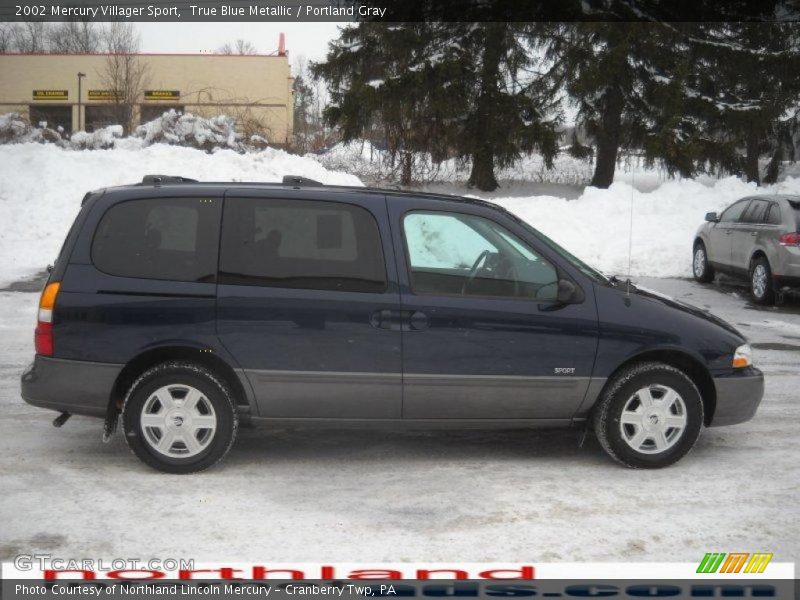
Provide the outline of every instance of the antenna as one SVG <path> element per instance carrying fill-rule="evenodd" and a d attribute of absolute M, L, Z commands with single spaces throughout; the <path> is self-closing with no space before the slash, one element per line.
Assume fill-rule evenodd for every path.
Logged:
<path fill-rule="evenodd" d="M 633 217 L 635 182 L 635 166 L 632 165 L 631 178 L 631 193 L 630 202 L 629 225 L 628 255 L 627 284 L 626 294 L 630 295 L 631 276 L 632 254 Z"/>

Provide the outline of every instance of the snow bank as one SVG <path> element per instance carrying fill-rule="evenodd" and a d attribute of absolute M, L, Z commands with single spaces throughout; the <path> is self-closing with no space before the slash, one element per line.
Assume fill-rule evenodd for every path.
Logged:
<path fill-rule="evenodd" d="M 83 131 L 76 132 L 69 138 L 69 145 L 72 149 L 81 150 L 93 149 L 95 150 L 113 148 L 115 144 L 123 135 L 123 127 L 120 125 L 111 125 L 104 128 L 96 130 L 90 133 Z"/>
<path fill-rule="evenodd" d="M 137 182 L 147 173 L 175 174 L 208 181 L 276 181 L 286 174 L 296 174 L 331 184 L 360 185 L 358 177 L 326 169 L 316 160 L 272 149 L 242 154 L 227 149 L 209 153 L 195 149 L 159 144 L 143 148 L 75 152 L 47 144 L 0 145 L 0 213 L 4 218 L 0 234 L 0 285 L 29 276 L 53 261 L 85 192 L 96 188 Z M 777 185 L 758 188 L 734 178 L 660 181 L 654 172 L 649 178 L 636 175 L 637 189 L 629 183 L 630 174 L 620 173 L 619 178 L 608 190 L 560 186 L 572 199 L 556 196 L 558 187 L 528 184 L 514 188 L 515 197 L 502 197 L 503 190 L 483 196 L 515 213 L 590 264 L 610 274 L 628 273 L 629 224 L 633 205 L 633 225 L 631 273 L 635 276 L 677 277 L 690 276 L 691 247 L 695 231 L 702 223 L 706 212 L 719 211 L 740 197 L 755 193 L 800 193 L 800 178 L 789 178 Z M 443 190 L 464 194 L 464 188 L 453 185 Z M 536 194 L 535 188 L 546 187 L 548 195 Z"/>
<path fill-rule="evenodd" d="M 748 195 L 777 193 L 800 194 L 800 178 L 788 178 L 779 184 L 757 188 L 732 176 L 717 180 L 675 180 L 663 182 L 652 191 L 641 191 L 624 182 L 616 182 L 608 189 L 586 188 L 578 199 L 572 200 L 550 196 L 502 198 L 494 197 L 490 200 L 513 212 L 583 260 L 608 274 L 627 274 L 629 240 L 631 244 L 630 273 L 635 276 L 673 277 L 690 277 L 692 246 L 695 232 L 702 223 L 707 212 L 722 210 L 735 200 Z M 632 217 L 632 237 L 628 234 Z"/>
<path fill-rule="evenodd" d="M 356 177 L 326 169 L 314 161 L 274 149 L 240 155 L 232 150 L 219 150 L 212 154 L 195 149 L 158 144 L 146 148 L 85 151 L 80 152 L 63 149 L 51 144 L 28 144 L 0 145 L 0 287 L 40 271 L 49 263 L 53 262 L 86 192 L 97 188 L 138 182 L 146 174 L 175 174 L 207 181 L 277 181 L 287 174 L 304 176 L 330 184 L 362 185 Z"/>
<path fill-rule="evenodd" d="M 369 182 L 384 182 L 395 183 L 399 182 L 401 169 L 398 154 L 393 162 L 389 152 L 379 149 L 367 141 L 354 141 L 347 143 L 339 143 L 323 154 L 307 154 L 309 158 L 316 160 L 328 168 L 338 170 L 346 170 Z M 586 184 L 591 180 L 593 169 L 592 162 L 574 158 L 564 151 L 555 158 L 553 169 L 547 169 L 541 155 L 535 154 L 523 157 L 512 167 L 496 170 L 497 180 L 508 181 L 543 182 L 566 184 Z M 413 179 L 423 182 L 430 181 L 455 183 L 468 181 L 471 166 L 469 162 L 452 159 L 445 161 L 438 165 L 433 164 L 429 155 L 418 153 L 414 155 Z"/>
<path fill-rule="evenodd" d="M 206 150 L 210 150 L 214 148 L 228 148 L 240 151 L 245 149 L 240 135 L 236 130 L 236 121 L 231 117 L 223 115 L 210 118 L 202 118 L 189 113 L 179 113 L 174 110 L 169 110 L 159 118 L 144 124 L 136 128 L 134 135 L 139 138 L 147 145 L 158 143 L 191 147 Z"/>
<path fill-rule="evenodd" d="M 137 127 L 129 138 L 123 138 L 123 126 L 113 125 L 92 132 L 78 131 L 69 136 L 64 134 L 62 129 L 51 129 L 43 122 L 37 127 L 30 124 L 18 113 L 0 114 L 0 144 L 51 143 L 63 148 L 77 150 L 119 148 L 133 150 L 160 143 L 214 151 L 221 148 L 242 152 L 264 149 L 269 143 L 263 136 L 253 135 L 247 144 L 236 130 L 237 123 L 234 118 L 223 115 L 207 118 L 196 116 L 190 113 L 179 113 L 174 110 L 168 110 L 160 117 Z"/>

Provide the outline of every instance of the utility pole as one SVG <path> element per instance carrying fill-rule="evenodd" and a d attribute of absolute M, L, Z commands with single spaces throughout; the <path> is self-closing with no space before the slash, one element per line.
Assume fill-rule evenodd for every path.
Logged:
<path fill-rule="evenodd" d="M 81 120 L 82 96 L 82 80 L 85 76 L 85 74 L 81 72 L 77 72 L 78 82 L 78 102 L 77 106 L 78 110 L 78 131 L 82 130 Z"/>

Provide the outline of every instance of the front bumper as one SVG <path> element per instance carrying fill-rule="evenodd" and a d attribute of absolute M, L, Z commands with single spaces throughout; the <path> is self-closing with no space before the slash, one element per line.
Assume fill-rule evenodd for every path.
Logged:
<path fill-rule="evenodd" d="M 36 355 L 35 359 L 23 373 L 21 379 L 21 395 L 26 402 L 34 406 L 80 415 L 100 417 L 105 417 L 112 390 L 123 365 L 51 358 Z"/>
<path fill-rule="evenodd" d="M 749 367 L 738 371 L 734 371 L 730 375 L 714 377 L 714 382 L 716 389 L 716 406 L 709 426 L 722 426 L 738 424 L 750 420 L 755 414 L 763 396 L 764 390 L 764 380 L 763 373 L 755 367 Z"/>

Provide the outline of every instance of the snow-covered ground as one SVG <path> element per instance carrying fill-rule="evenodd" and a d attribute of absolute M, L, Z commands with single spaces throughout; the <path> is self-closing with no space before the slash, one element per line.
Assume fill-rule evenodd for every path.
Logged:
<path fill-rule="evenodd" d="M 245 429 L 224 463 L 205 473 L 186 477 L 160 474 L 144 466 L 129 453 L 119 435 L 103 445 L 100 420 L 74 417 L 59 431 L 49 424 L 56 413 L 27 406 L 19 397 L 19 374 L 33 355 L 32 340 L 37 294 L 0 291 L 0 503 L 0 561 L 21 553 L 45 552 L 58 558 L 171 557 L 234 561 L 257 557 L 261 563 L 295 561 L 582 561 L 699 561 L 707 551 L 770 551 L 782 562 L 800 558 L 800 450 L 797 363 L 800 356 L 800 305 L 762 310 L 746 303 L 746 290 L 697 285 L 685 280 L 651 279 L 642 284 L 707 308 L 736 325 L 754 344 L 757 363 L 766 373 L 766 396 L 754 420 L 735 427 L 704 429 L 695 450 L 673 467 L 657 471 L 628 471 L 609 460 L 591 435 L 581 450 L 574 431 L 467 432 L 279 431 Z"/>
<path fill-rule="evenodd" d="M 692 236 L 708 211 L 718 211 L 740 197 L 754 193 L 758 188 L 732 177 L 722 179 L 666 180 L 656 171 L 619 171 L 618 180 L 607 190 L 570 185 L 567 174 L 556 171 L 549 180 L 568 183 L 537 183 L 536 165 L 522 162 L 515 177 L 528 177 L 527 183 L 516 180 L 492 194 L 479 194 L 456 183 L 434 185 L 435 191 L 474 195 L 488 199 L 512 211 L 592 265 L 611 274 L 628 273 L 629 239 L 632 246 L 630 272 L 635 275 L 664 277 L 689 276 Z M 143 175 L 155 173 L 174 174 L 209 181 L 277 181 L 287 174 L 306 176 L 330 184 L 362 185 L 357 176 L 327 169 L 316 158 L 297 156 L 273 149 L 244 154 L 222 149 L 210 154 L 196 149 L 158 144 L 147 147 L 78 151 L 38 144 L 0 145 L 0 214 L 7 225 L 0 228 L 0 254 L 5 260 L 0 272 L 0 286 L 36 273 L 53 261 L 87 190 L 140 181 Z M 788 178 L 779 184 L 758 189 L 758 193 L 800 193 L 800 178 Z M 572 168 L 576 159 L 566 159 L 564 169 Z"/>

